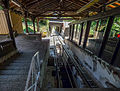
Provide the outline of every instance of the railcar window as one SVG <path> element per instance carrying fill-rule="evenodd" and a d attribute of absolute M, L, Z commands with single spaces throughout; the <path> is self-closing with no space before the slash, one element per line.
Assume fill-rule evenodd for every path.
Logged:
<path fill-rule="evenodd" d="M 118 39 L 117 34 L 120 34 L 120 16 L 116 16 L 113 23 L 112 28 L 110 32 L 109 37 L 107 41 L 107 43 L 105 47 L 104 51 L 102 55 L 102 59 L 103 59 L 110 63 L 111 58 L 112 60 L 112 55 L 113 55 L 117 44 L 119 40 L 119 37 Z M 116 61 L 120 59 L 120 58 L 119 56 L 116 60 Z M 119 49 L 119 53 L 120 55 L 120 51 Z"/>
<path fill-rule="evenodd" d="M 107 25 L 108 18 L 103 19 L 94 21 L 92 21 L 89 34 L 86 46 L 86 48 L 92 52 L 96 55 L 98 55 L 100 49 L 103 39 L 106 29 Z"/>

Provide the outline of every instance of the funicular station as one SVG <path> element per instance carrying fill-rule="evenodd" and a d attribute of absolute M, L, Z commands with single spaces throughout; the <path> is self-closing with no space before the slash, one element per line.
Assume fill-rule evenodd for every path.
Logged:
<path fill-rule="evenodd" d="M 64 88 L 115 88 L 114 90 L 117 91 L 116 87 L 117 88 L 120 88 L 120 0 L 0 0 L 0 91 L 48 91 L 67 91 L 69 90 Z M 48 21 L 46 26 L 48 29 L 43 33 L 44 28 L 41 29 L 40 21 Z M 28 21 L 31 21 L 33 30 L 30 31 L 30 25 Z M 57 88 L 62 88 L 61 90 Z"/>

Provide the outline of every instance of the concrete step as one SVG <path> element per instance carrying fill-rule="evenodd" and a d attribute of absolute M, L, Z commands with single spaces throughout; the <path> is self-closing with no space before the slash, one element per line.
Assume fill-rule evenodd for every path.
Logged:
<path fill-rule="evenodd" d="M 0 70 L 29 70 L 29 66 L 25 67 L 27 66 L 21 66 L 23 67 L 19 66 L 0 66 Z"/>
<path fill-rule="evenodd" d="M 2 66 L 22 66 L 20 67 L 25 66 L 29 66 L 30 65 L 30 61 L 29 63 L 7 63 Z"/>
<path fill-rule="evenodd" d="M 13 74 L 18 75 L 27 75 L 29 70 L 0 70 L 0 75 L 15 75 Z"/>
<path fill-rule="evenodd" d="M 16 58 L 10 59 L 16 61 L 18 61 L 16 60 L 27 61 L 31 61 L 32 59 L 32 57 L 30 55 L 27 59 L 27 56 L 26 58 L 24 57 L 20 58 L 22 57 Z"/>
<path fill-rule="evenodd" d="M 25 82 L 0 82 L 0 91 L 24 91 L 25 86 Z"/>
<path fill-rule="evenodd" d="M 1 64 L 0 63 L 0 67 L 3 66 L 8 66 L 21 64 L 28 64 L 26 63 L 30 64 L 31 62 L 31 60 L 27 61 L 23 60 L 19 60 L 11 61 L 9 60 L 5 62 Z"/>
<path fill-rule="evenodd" d="M 0 75 L 0 82 L 25 82 L 27 79 L 27 75 Z"/>
<path fill-rule="evenodd" d="M 31 63 L 31 60 L 27 60 L 23 59 L 25 60 L 20 59 L 18 60 L 13 61 L 13 63 Z M 6 62 L 6 64 L 9 63 L 11 62 Z"/>

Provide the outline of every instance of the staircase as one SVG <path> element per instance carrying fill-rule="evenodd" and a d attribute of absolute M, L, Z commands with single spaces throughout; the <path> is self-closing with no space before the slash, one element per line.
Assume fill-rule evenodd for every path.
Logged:
<path fill-rule="evenodd" d="M 4 62 L 5 63 L 0 64 L 0 91 L 24 91 L 26 84 L 26 82 L 28 74 L 31 61 L 34 54 L 35 54 L 38 50 L 40 55 L 40 59 L 44 59 L 45 57 L 45 55 L 49 47 L 49 40 L 46 39 L 41 41 L 37 40 L 31 36 L 21 35 L 17 37 L 16 38 L 16 44 L 19 51 L 20 52 L 9 59 Z"/>
<path fill-rule="evenodd" d="M 8 60 L 6 60 L 8 61 L 0 65 L 0 91 L 24 91 L 26 81 L 28 73 L 31 60 L 32 54 L 33 53 L 29 54 L 31 53 L 22 53 L 24 54 L 19 54 L 15 55 L 15 57 Z"/>

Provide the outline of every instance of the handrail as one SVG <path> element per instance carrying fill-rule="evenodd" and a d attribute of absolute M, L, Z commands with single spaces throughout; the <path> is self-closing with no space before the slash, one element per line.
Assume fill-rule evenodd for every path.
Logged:
<path fill-rule="evenodd" d="M 23 91 L 31 91 L 29 90 L 38 91 L 36 90 L 37 88 L 38 82 L 40 79 L 40 67 L 43 61 L 39 59 L 39 52 L 36 52 L 32 58 L 32 59 L 29 71 L 26 83 L 25 90 Z"/>

